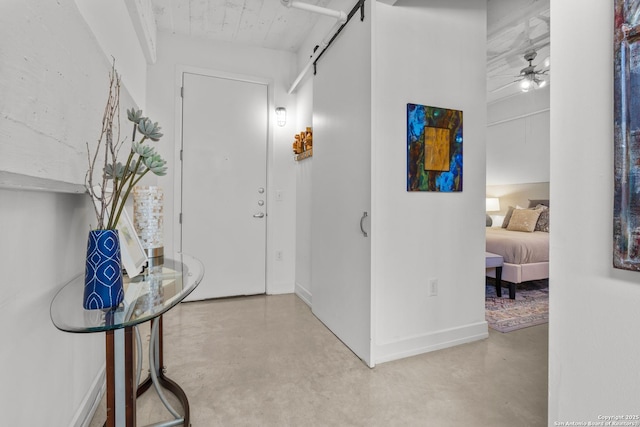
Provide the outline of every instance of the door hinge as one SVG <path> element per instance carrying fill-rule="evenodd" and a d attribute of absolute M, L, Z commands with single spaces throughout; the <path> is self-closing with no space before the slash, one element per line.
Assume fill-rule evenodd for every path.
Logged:
<path fill-rule="evenodd" d="M 183 151 L 181 148 L 180 153 L 180 161 L 184 160 L 183 159 Z"/>
<path fill-rule="evenodd" d="M 179 213 L 179 223 L 182 224 L 182 213 Z"/>
<path fill-rule="evenodd" d="M 184 87 L 181 87 L 180 90 L 180 95 L 183 99 L 184 95 Z"/>

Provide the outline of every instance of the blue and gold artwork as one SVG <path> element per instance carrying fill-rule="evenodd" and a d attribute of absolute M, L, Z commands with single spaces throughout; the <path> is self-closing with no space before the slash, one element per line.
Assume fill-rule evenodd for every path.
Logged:
<path fill-rule="evenodd" d="M 614 179 L 613 267 L 623 269 L 640 271 L 640 2 L 636 0 L 615 0 L 614 35 Z"/>
<path fill-rule="evenodd" d="M 408 103 L 407 108 L 407 191 L 460 192 L 463 187 L 463 111 Z"/>

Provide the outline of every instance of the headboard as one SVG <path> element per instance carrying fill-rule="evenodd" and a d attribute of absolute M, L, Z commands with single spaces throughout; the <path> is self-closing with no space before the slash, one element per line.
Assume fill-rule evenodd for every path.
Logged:
<path fill-rule="evenodd" d="M 491 212 L 491 214 L 501 215 L 505 215 L 510 205 L 511 206 L 529 207 L 529 200 L 549 200 L 550 197 L 549 182 L 543 182 L 539 183 L 528 183 L 516 184 L 494 185 L 486 186 L 486 197 L 497 197 L 500 201 L 500 212 Z"/>

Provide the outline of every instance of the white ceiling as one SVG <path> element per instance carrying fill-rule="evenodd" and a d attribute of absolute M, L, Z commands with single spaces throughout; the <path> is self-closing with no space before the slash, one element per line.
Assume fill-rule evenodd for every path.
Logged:
<path fill-rule="evenodd" d="M 527 51 L 534 50 L 538 53 L 532 65 L 541 65 L 544 60 L 550 56 L 550 9 L 549 0 L 488 0 L 487 22 L 487 90 L 488 102 L 518 93 L 520 89 L 518 85 L 513 83 L 522 68 L 528 66 L 528 62 L 524 60 L 524 55 Z M 550 68 L 546 79 L 549 84 L 551 72 Z"/>
<path fill-rule="evenodd" d="M 296 52 L 318 19 L 319 15 L 283 6 L 279 0 L 151 0 L 159 31 L 201 38 Z M 528 63 L 524 59 L 524 53 L 533 48 L 538 52 L 534 65 L 541 63 L 549 54 L 550 31 L 549 26 L 549 0 L 488 0 L 487 83 L 488 102 L 520 92 L 517 84 L 510 84 Z M 307 3 L 326 7 L 331 0 L 302 0 Z M 393 5 L 397 0 L 382 0 Z"/>
<path fill-rule="evenodd" d="M 177 34 L 222 41 L 239 43 L 266 48 L 284 50 L 295 52 L 299 49 L 301 43 L 318 20 L 319 15 L 287 7 L 281 4 L 280 0 L 151 0 L 159 31 L 165 31 Z M 330 0 L 304 0 L 305 3 L 326 7 Z"/>

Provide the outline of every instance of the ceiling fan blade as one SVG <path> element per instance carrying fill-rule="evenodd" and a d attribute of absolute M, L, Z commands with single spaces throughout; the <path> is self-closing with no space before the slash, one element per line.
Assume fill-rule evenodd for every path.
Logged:
<path fill-rule="evenodd" d="M 549 57 L 546 57 L 545 59 L 532 67 L 526 67 L 523 71 L 527 68 L 531 68 L 531 71 L 535 73 L 536 74 L 544 74 L 550 71 L 550 61 Z"/>
<path fill-rule="evenodd" d="M 518 80 L 514 81 L 513 81 L 506 84 L 498 87 L 489 91 L 489 93 L 494 93 L 505 89 L 519 82 L 518 81 Z"/>
<path fill-rule="evenodd" d="M 511 74 L 495 74 L 497 75 L 492 75 L 488 77 L 492 79 L 495 78 L 508 78 L 512 79 L 518 77 Z"/>
<path fill-rule="evenodd" d="M 525 32 L 521 32 L 516 36 L 510 44 L 509 46 L 509 50 L 511 51 L 519 49 L 529 41 L 529 36 Z"/>

